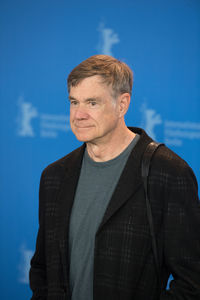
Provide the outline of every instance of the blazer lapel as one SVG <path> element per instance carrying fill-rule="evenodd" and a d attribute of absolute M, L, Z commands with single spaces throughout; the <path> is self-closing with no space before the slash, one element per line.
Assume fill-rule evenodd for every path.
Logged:
<path fill-rule="evenodd" d="M 97 233 L 101 230 L 102 227 L 120 207 L 134 194 L 143 183 L 141 175 L 141 159 L 145 149 L 147 145 L 151 140 L 142 130 L 140 139 L 134 148 L 129 157 L 125 166 L 118 183 L 112 196 Z"/>
<path fill-rule="evenodd" d="M 73 203 L 77 185 L 80 173 L 83 155 L 84 154 L 85 144 L 83 146 L 74 151 L 68 156 L 65 159 L 63 166 L 65 170 L 59 195 L 57 199 L 56 210 L 56 235 L 58 239 L 61 256 L 63 271 L 64 279 L 67 284 L 69 278 L 68 275 L 69 266 L 68 257 L 68 242 L 69 222 L 71 210 Z"/>

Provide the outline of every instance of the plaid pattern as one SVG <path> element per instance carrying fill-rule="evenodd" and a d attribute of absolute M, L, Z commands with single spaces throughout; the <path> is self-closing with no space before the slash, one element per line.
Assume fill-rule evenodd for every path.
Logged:
<path fill-rule="evenodd" d="M 134 128 L 132 130 L 139 133 L 141 137 L 131 154 L 121 176 L 96 235 L 94 266 L 94 300 L 149 300 L 200 299 L 200 203 L 198 197 L 197 184 L 194 174 L 188 165 L 179 157 L 166 147 L 160 147 L 153 158 L 150 174 L 150 198 L 157 242 L 162 280 L 162 291 L 159 297 L 159 287 L 157 281 L 155 264 L 151 244 L 151 240 L 147 218 L 144 191 L 141 176 L 141 159 L 146 146 L 151 140 L 142 129 Z M 70 300 L 68 248 L 68 232 L 70 213 L 78 180 L 85 144 L 65 157 L 49 166 L 43 172 L 40 185 L 39 229 L 36 246 L 36 250 L 31 262 L 30 277 L 30 285 L 33 292 L 32 300 Z M 165 289 L 170 272 L 174 278 L 167 292 Z"/>

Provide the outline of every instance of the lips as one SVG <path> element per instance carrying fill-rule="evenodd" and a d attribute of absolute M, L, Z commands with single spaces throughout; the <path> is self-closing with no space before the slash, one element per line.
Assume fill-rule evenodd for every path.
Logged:
<path fill-rule="evenodd" d="M 75 127 L 79 129 L 87 129 L 92 127 L 94 126 L 88 125 L 76 125 L 75 123 Z"/>

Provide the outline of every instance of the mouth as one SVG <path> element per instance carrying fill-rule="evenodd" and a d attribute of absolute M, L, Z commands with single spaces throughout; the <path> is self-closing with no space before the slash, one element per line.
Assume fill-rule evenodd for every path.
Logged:
<path fill-rule="evenodd" d="M 76 125 L 74 126 L 78 129 L 88 129 L 94 126 L 82 125 Z"/>

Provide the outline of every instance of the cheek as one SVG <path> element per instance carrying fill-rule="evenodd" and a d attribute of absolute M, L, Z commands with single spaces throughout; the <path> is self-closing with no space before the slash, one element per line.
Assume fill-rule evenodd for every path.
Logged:
<path fill-rule="evenodd" d="M 70 109 L 70 123 L 74 118 L 74 110 L 72 109 Z"/>
<path fill-rule="evenodd" d="M 69 122 L 70 124 L 71 129 L 73 129 L 74 125 L 74 121 L 73 114 L 70 114 Z"/>
<path fill-rule="evenodd" d="M 103 119 L 104 121 L 104 122 L 108 123 L 112 123 L 116 121 L 117 120 L 117 116 L 115 111 L 113 110 L 115 109 L 109 111 L 105 111 L 101 118 L 103 123 Z"/>
<path fill-rule="evenodd" d="M 70 118 L 69 119 L 71 125 L 72 122 L 72 115 L 70 113 Z"/>

